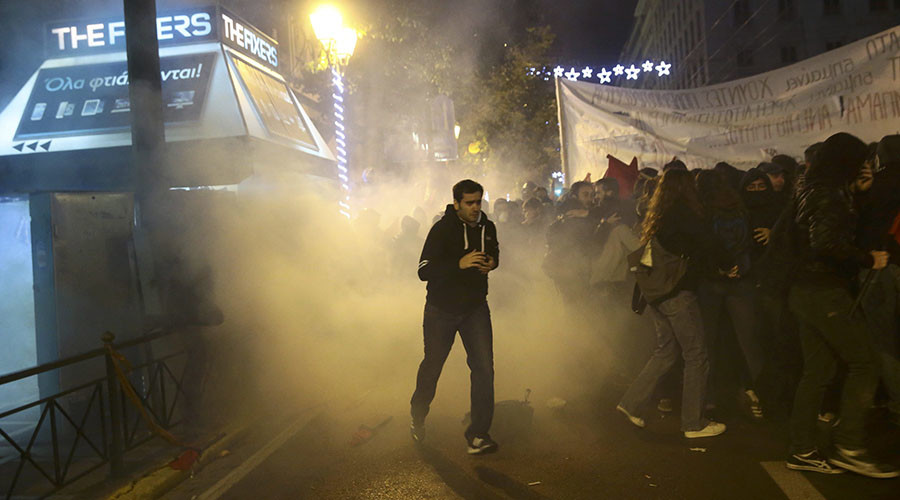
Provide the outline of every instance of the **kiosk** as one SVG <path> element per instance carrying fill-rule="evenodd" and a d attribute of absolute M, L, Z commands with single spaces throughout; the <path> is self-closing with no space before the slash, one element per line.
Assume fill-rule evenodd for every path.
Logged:
<path fill-rule="evenodd" d="M 0 246 L 0 297 L 16 297 L 15 301 L 2 300 L 14 332 L 2 332 L 21 363 L 33 356 L 25 366 L 44 363 L 99 347 L 100 334 L 108 330 L 122 340 L 139 335 L 149 299 L 143 292 L 140 231 L 135 232 L 133 191 L 136 176 L 131 152 L 130 109 L 124 27 L 122 19 L 90 19 L 46 25 L 46 59 L 0 114 Z M 186 197 L 197 197 L 190 205 L 213 210 L 217 201 L 204 206 L 211 190 L 191 191 L 199 187 L 231 186 L 222 196 L 234 195 L 234 185 L 268 170 L 290 170 L 309 180 L 309 189 L 338 191 L 334 156 L 279 70 L 278 42 L 220 6 L 159 13 L 157 20 L 168 166 L 159 172 L 169 187 L 183 189 Z M 92 374 L 61 374 L 39 380 L 39 395 L 52 394 Z M 38 387 L 22 387 L 17 394 L 0 394 L 0 399 L 11 404 L 36 396 Z M 8 358 L 0 356 L 0 374 L 25 367 L 6 365 Z M 30 269 L 20 265 L 30 259 Z"/>

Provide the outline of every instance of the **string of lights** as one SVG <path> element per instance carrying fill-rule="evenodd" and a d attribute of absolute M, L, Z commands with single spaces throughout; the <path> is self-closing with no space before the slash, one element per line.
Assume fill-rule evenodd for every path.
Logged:
<path fill-rule="evenodd" d="M 341 196 L 344 198 L 339 201 L 339 212 L 350 220 L 351 213 L 350 201 L 351 189 L 349 183 L 349 168 L 347 144 L 347 132 L 345 124 L 344 109 L 344 93 L 345 89 L 342 77 L 336 65 L 332 65 L 332 83 L 334 87 L 334 92 L 332 96 L 334 101 L 334 109 L 335 139 L 337 155 L 337 176 L 341 182 Z"/>
<path fill-rule="evenodd" d="M 552 78 L 565 78 L 571 81 L 589 81 L 596 76 L 600 84 L 607 84 L 612 83 L 612 76 L 620 77 L 624 74 L 627 80 L 636 80 L 645 73 L 652 73 L 655 69 L 657 78 L 671 75 L 672 64 L 661 60 L 658 64 L 648 59 L 639 65 L 631 64 L 627 67 L 620 63 L 612 67 L 611 71 L 604 66 L 597 73 L 590 65 L 578 70 L 572 65 L 567 72 L 565 67 L 558 65 L 550 71 L 547 66 L 543 66 L 539 69 L 532 66 L 525 71 L 528 76 L 541 77 L 547 82 Z"/>

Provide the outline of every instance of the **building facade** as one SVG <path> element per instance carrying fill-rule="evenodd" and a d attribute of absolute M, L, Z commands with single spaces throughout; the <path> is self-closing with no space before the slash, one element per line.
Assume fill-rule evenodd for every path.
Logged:
<path fill-rule="evenodd" d="M 673 64 L 672 77 L 667 79 L 650 79 L 635 85 L 647 88 L 683 89 L 719 83 L 769 71 L 825 52 L 900 24 L 900 0 L 639 0 L 635 12 L 634 27 L 622 53 L 622 61 L 664 60 Z"/>

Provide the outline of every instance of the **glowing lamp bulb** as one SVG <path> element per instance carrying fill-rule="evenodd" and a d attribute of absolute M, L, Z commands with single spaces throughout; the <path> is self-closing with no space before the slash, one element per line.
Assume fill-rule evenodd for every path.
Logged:
<path fill-rule="evenodd" d="M 344 27 L 340 29 L 336 38 L 335 47 L 335 51 L 339 58 L 349 58 L 353 54 L 358 38 L 358 33 L 353 29 L 348 27 Z"/>
<path fill-rule="evenodd" d="M 331 5 L 322 5 L 310 14 L 310 19 L 316 38 L 325 43 L 339 39 L 340 32 L 343 24 L 342 16 L 339 10 L 335 7 Z"/>

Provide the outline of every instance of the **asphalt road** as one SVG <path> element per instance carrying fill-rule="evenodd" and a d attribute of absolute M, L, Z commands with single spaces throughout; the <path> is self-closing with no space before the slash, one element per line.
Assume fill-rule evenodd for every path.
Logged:
<path fill-rule="evenodd" d="M 466 454 L 461 416 L 435 409 L 427 422 L 426 445 L 415 446 L 409 436 L 405 408 L 400 404 L 392 416 L 373 411 L 384 401 L 370 401 L 351 410 L 327 410 L 298 424 L 281 422 L 237 445 L 233 454 L 166 496 L 171 499 L 419 499 L 545 499 L 646 499 L 803 499 L 900 499 L 900 480 L 875 480 L 848 473 L 836 477 L 789 471 L 782 465 L 787 438 L 785 421 L 752 422 L 737 414 L 723 416 L 730 429 L 720 437 L 687 441 L 678 434 L 678 417 L 651 412 L 646 430 L 636 429 L 612 410 L 621 387 L 608 386 L 593 395 L 569 402 L 561 412 L 536 403 L 532 425 L 517 429 L 514 419 L 495 419 L 493 434 L 502 447 L 496 455 L 473 457 Z M 871 425 L 871 449 L 897 463 L 900 446 L 900 430 L 876 415 Z M 389 417 L 393 419 L 362 445 L 350 446 L 359 424 L 373 426 Z"/>

